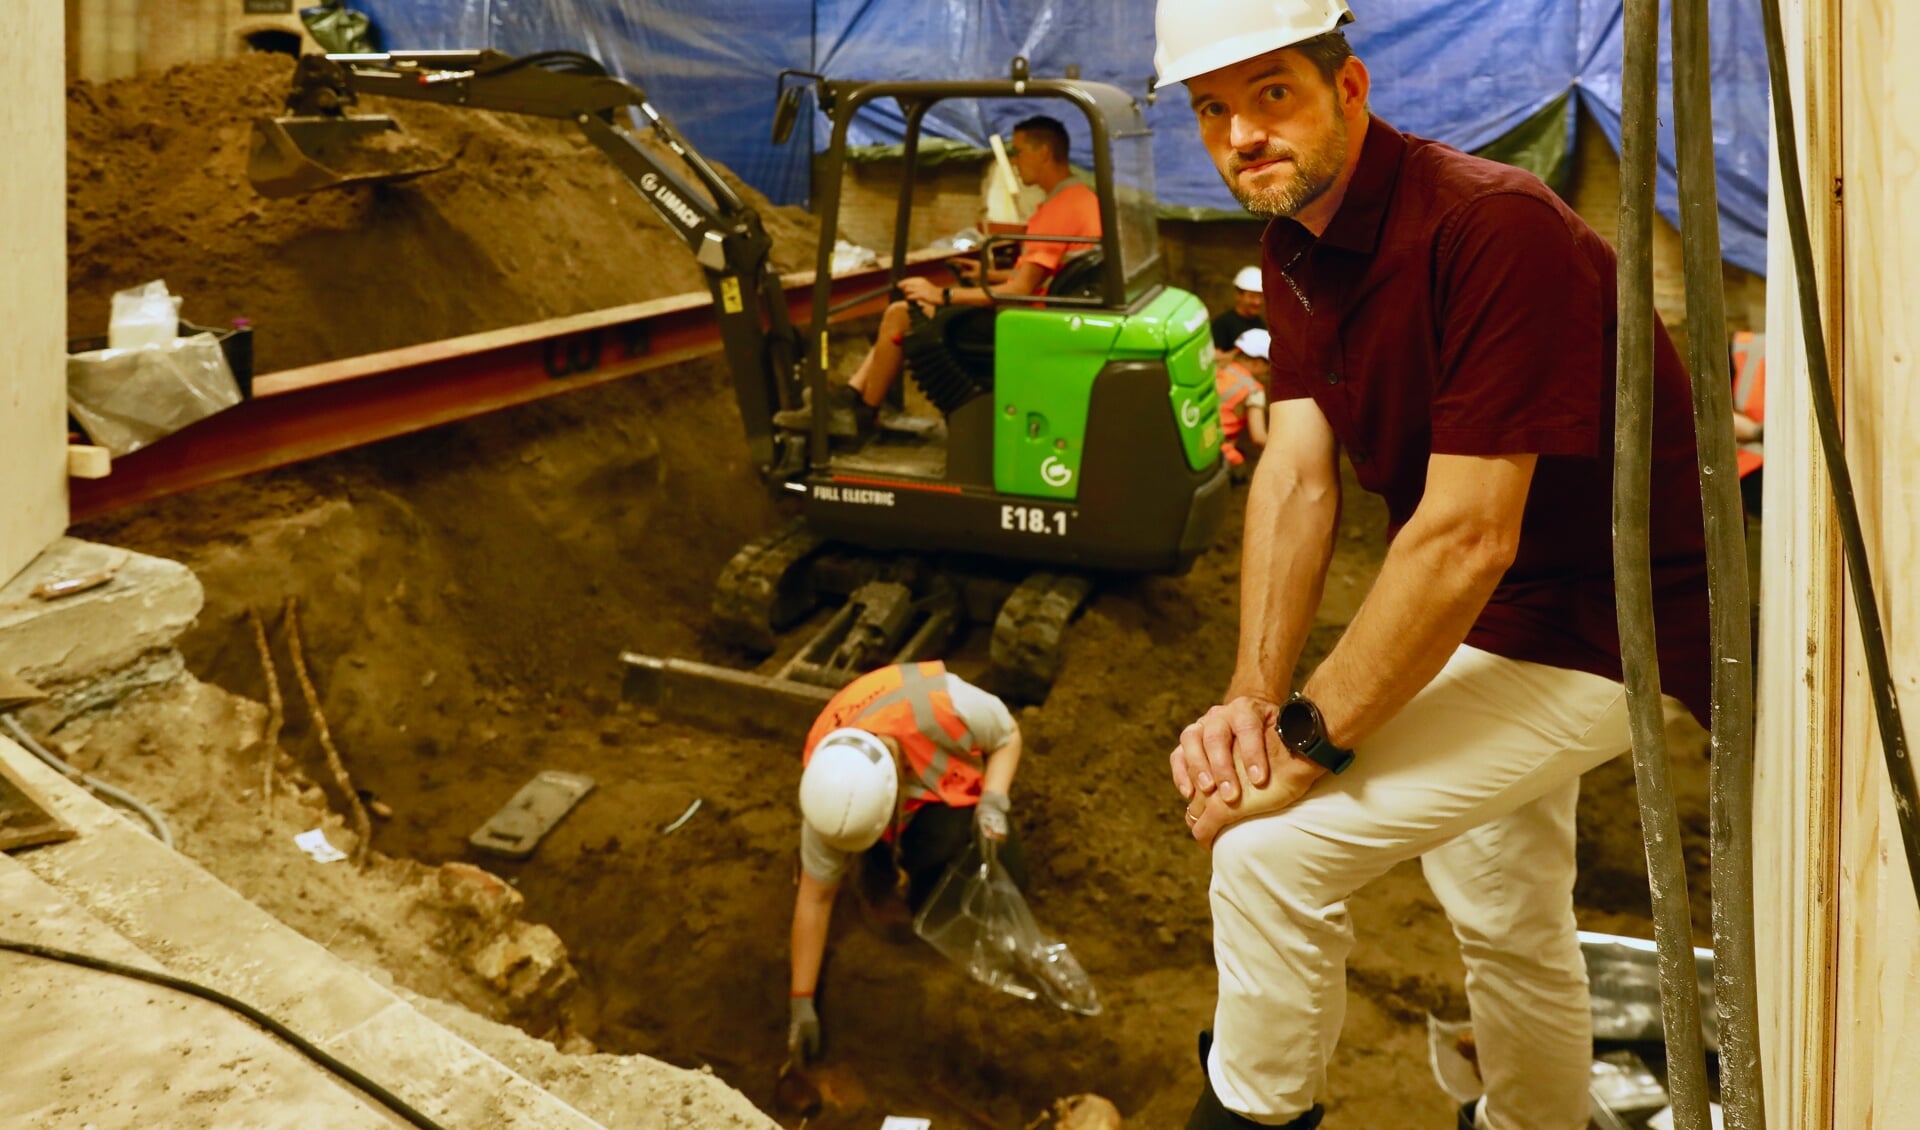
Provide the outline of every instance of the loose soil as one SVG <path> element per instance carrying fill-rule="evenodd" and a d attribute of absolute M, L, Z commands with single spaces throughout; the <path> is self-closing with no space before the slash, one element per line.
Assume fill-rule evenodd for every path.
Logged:
<path fill-rule="evenodd" d="M 663 720 L 620 701 L 619 650 L 743 662 L 704 633 L 712 582 L 730 553 L 783 518 L 752 476 L 724 368 L 709 360 L 122 512 L 75 533 L 186 561 L 207 585 L 208 607 L 181 647 L 198 677 L 256 702 L 266 691 L 243 613 L 295 598 L 327 713 L 358 787 L 393 808 L 373 842 L 387 860 L 480 862 L 525 896 L 524 920 L 553 927 L 582 983 L 543 1032 L 713 1070 L 767 1110 L 784 1051 L 786 943 L 795 862 L 798 743 L 745 737 L 727 717 L 696 726 Z M 1081 1019 L 979 989 L 890 919 L 842 900 L 821 998 L 830 1052 L 817 1078 L 828 1100 L 813 1130 L 874 1126 L 885 1113 L 932 1115 L 937 1126 L 1024 1127 L 1059 1096 L 1092 1091 L 1113 1099 L 1132 1126 L 1180 1125 L 1201 1081 L 1192 1046 L 1214 999 L 1204 856 L 1186 837 L 1164 762 L 1177 730 L 1214 699 L 1232 667 L 1237 615 L 1239 520 L 1187 577 L 1138 579 L 1103 590 L 1071 635 L 1065 671 L 1047 705 L 1021 714 L 1028 745 L 1014 809 L 1034 862 L 1031 897 L 1039 919 L 1070 944 L 1100 989 L 1105 1013 Z M 250 201 L 273 236 L 211 230 L 204 275 L 155 268 L 195 307 L 228 270 L 282 280 L 282 365 L 340 355 L 343 343 L 484 329 L 461 319 L 523 320 L 526 264 L 507 265 L 492 227 L 442 212 L 423 220 L 435 176 L 295 217 Z M 1326 1096 L 1334 1124 L 1359 1127 L 1450 1126 L 1453 1113 L 1426 1068 L 1424 1014 L 1465 1015 L 1459 958 L 1444 916 L 1412 864 L 1398 868 L 1355 898 L 1348 1024 Z M 1647 899 L 1630 771 L 1623 760 L 1591 775 L 1582 807 L 1583 924 L 1646 934 Z M 479 859 L 465 839 L 532 774 L 546 767 L 586 773 L 600 786 L 524 864 Z M 1357 607 L 1383 555 L 1384 512 L 1353 484 L 1309 661 L 1323 655 Z M 1675 745 L 1690 854 L 1704 862 L 1705 772 L 1697 730 Z M 371 215 L 411 218 L 404 253 L 334 252 Z M 98 247 L 107 230 L 138 247 L 171 239 L 152 222 L 77 216 L 76 247 Z M 306 778 L 326 779 L 305 712 L 294 704 L 282 744 Z M 458 263 L 459 295 L 389 281 L 423 261 Z M 97 304 L 156 260 L 120 277 L 76 261 L 74 282 Z M 542 162 L 571 143 L 552 138 L 524 158 L 528 185 L 563 179 Z M 137 753 L 121 741 L 80 747 L 108 777 Z M 170 72 L 139 97 L 199 98 L 197 83 Z M 592 290 L 577 271 L 575 309 L 650 295 Z M 136 105 L 134 90 L 79 88 L 87 105 Z M 240 113 L 215 130 L 225 161 L 244 144 Z M 260 62 L 254 106 L 270 110 L 268 65 Z M 685 253 L 658 248 L 647 269 L 664 272 Z M 514 208 L 490 222 L 508 228 L 542 214 Z M 327 303 L 346 293 L 368 307 L 352 317 Z M 1696 869 L 1698 930 L 1705 931 L 1704 869 Z M 682 829 L 663 831 L 697 798 L 703 806 Z M 327 915 L 295 922 L 327 942 Z M 403 969 L 429 956 L 381 953 Z"/>
<path fill-rule="evenodd" d="M 256 370 L 264 372 L 704 289 L 705 276 L 681 241 L 572 124 L 393 100 L 367 99 L 354 112 L 391 114 L 411 136 L 454 159 L 448 169 L 412 180 L 272 201 L 256 195 L 245 178 L 252 120 L 282 113 L 293 65 L 286 56 L 262 53 L 104 84 L 77 81 L 68 87 L 69 333 L 75 338 L 105 333 L 113 292 L 159 277 L 184 298 L 183 317 L 220 328 L 238 317 L 254 324 Z M 774 240 L 774 265 L 784 272 L 813 267 L 815 224 L 798 209 L 779 208 L 729 174 L 726 179 L 760 214 Z"/>

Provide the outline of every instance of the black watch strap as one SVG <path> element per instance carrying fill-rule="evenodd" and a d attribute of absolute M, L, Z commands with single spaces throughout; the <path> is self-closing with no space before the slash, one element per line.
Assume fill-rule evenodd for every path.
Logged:
<path fill-rule="evenodd" d="M 1327 738 L 1323 719 L 1318 707 L 1303 695 L 1295 693 L 1282 708 L 1275 727 L 1284 745 L 1298 755 L 1313 761 L 1334 774 L 1343 773 L 1354 761 L 1354 751 L 1337 746 Z"/>

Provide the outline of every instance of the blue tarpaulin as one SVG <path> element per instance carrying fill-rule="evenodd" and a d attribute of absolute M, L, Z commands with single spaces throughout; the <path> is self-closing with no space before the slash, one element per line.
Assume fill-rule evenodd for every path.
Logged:
<path fill-rule="evenodd" d="M 1005 75 L 1014 55 L 1026 55 L 1036 75 L 1056 75 L 1076 64 L 1083 75 L 1145 96 L 1152 74 L 1154 0 L 559 0 L 353 0 L 373 16 L 387 48 L 489 47 L 515 54 L 566 47 L 596 55 L 622 76 L 640 83 L 704 154 L 726 164 L 778 202 L 804 202 L 810 176 L 805 145 L 775 148 L 769 138 L 776 74 L 783 68 L 814 70 L 839 78 L 940 79 Z M 1472 150 L 1490 143 L 1571 92 L 1618 147 L 1622 0 L 1351 0 L 1356 16 L 1348 35 L 1373 75 L 1372 107 L 1396 127 Z M 1758 0 L 1736 0 L 1711 6 L 1715 127 L 1724 253 L 1728 261 L 1757 272 L 1765 269 L 1768 88 Z M 1188 208 L 1235 208 L 1198 140 L 1182 89 L 1164 91 L 1148 115 L 1155 129 L 1157 194 L 1164 203 Z M 1033 107 L 948 103 L 928 116 L 929 134 L 981 146 Z M 1663 29 L 1659 208 L 1670 220 L 1677 217 L 1670 104 L 1671 59 Z M 858 124 L 854 144 L 897 144 L 903 124 L 894 108 L 875 106 Z"/>

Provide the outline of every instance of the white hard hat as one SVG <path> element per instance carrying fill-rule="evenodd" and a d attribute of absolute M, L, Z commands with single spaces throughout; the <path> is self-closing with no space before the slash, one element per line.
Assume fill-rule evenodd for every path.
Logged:
<path fill-rule="evenodd" d="M 1259 328 L 1245 330 L 1235 341 L 1235 347 L 1239 352 L 1254 358 L 1265 360 L 1269 358 L 1271 337 L 1269 330 Z"/>
<path fill-rule="evenodd" d="M 1234 279 L 1234 285 L 1237 290 L 1263 294 L 1263 276 L 1260 268 L 1253 266 L 1247 266 L 1239 270 Z"/>
<path fill-rule="evenodd" d="M 1328 33 L 1353 18 L 1346 0 L 1159 0 L 1156 16 L 1156 85 L 1167 86 Z"/>
<path fill-rule="evenodd" d="M 799 801 L 804 820 L 830 848 L 849 853 L 864 851 L 879 840 L 893 820 L 899 785 L 898 772 L 890 749 L 875 735 L 853 727 L 831 731 L 819 741 L 802 775 Z"/>

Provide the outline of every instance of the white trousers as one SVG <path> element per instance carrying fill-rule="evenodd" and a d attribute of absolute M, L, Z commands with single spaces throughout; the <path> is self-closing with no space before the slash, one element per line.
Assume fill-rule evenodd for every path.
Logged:
<path fill-rule="evenodd" d="M 1592 1048 L 1587 980 L 1573 916 L 1578 776 L 1631 748 L 1624 687 L 1600 676 L 1511 660 L 1463 645 L 1429 686 L 1362 746 L 1347 773 L 1324 778 L 1294 807 L 1225 830 L 1215 844 L 1210 895 L 1219 983 L 1209 1075 L 1222 1104 L 1260 1124 L 1285 1124 L 1321 1098 L 1346 1008 L 1345 965 L 1353 940 L 1346 902 L 1355 889 L 1416 854 L 1460 941 L 1480 1066 L 1487 1088 L 1480 1124 L 1495 1130 L 1586 1130 Z"/>

